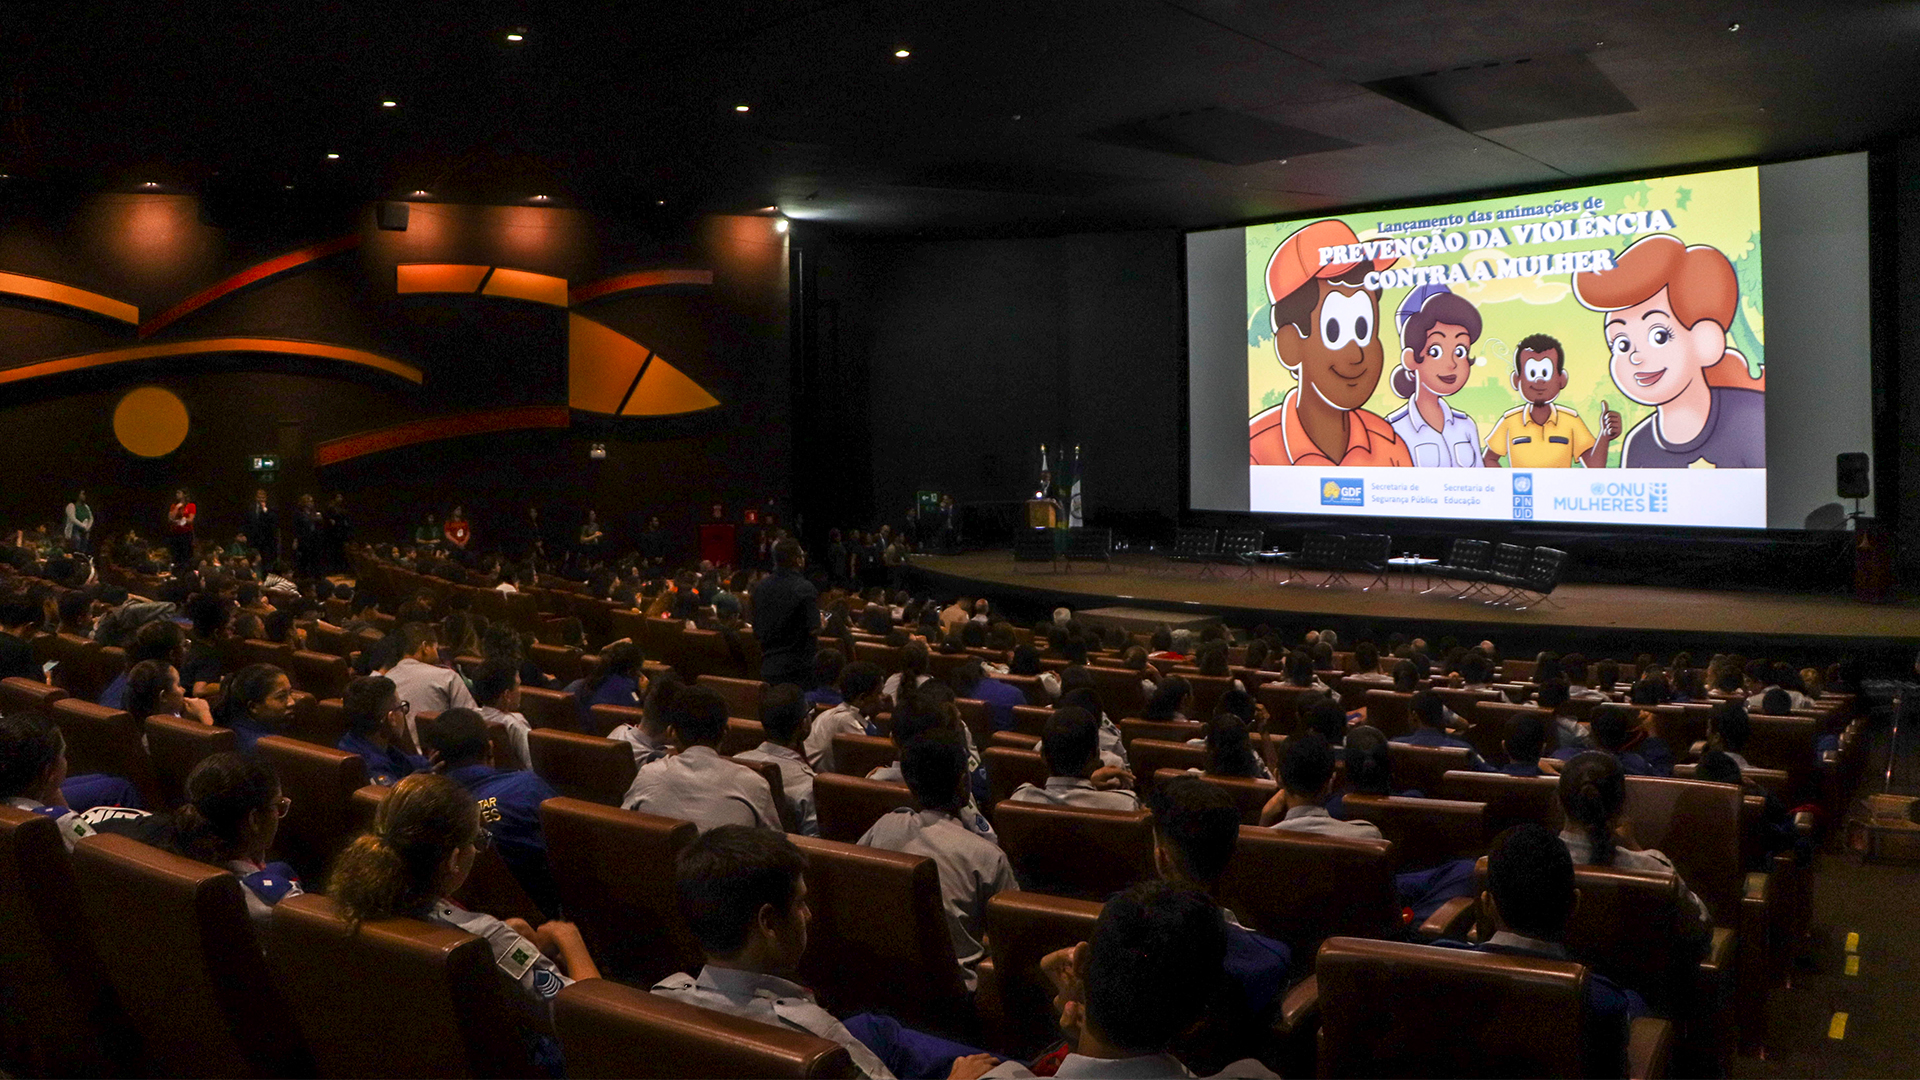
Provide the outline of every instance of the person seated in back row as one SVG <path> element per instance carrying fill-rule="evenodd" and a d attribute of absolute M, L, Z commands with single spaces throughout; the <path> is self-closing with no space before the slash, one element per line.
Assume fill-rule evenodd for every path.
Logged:
<path fill-rule="evenodd" d="M 667 756 L 675 750 L 666 715 L 675 697 L 687 686 L 675 673 L 669 671 L 650 681 L 639 722 L 618 724 L 607 733 L 608 738 L 628 743 L 632 751 L 636 769 Z"/>
<path fill-rule="evenodd" d="M 158 832 L 158 844 L 173 853 L 233 871 L 241 881 L 248 913 L 258 931 L 265 932 L 271 921 L 274 905 L 305 890 L 299 877 L 288 863 L 267 861 L 280 821 L 291 809 L 292 800 L 283 794 L 278 779 L 268 767 L 256 759 L 225 751 L 203 759 L 190 773 L 185 784 L 186 802 Z"/>
<path fill-rule="evenodd" d="M 20 711 L 0 718 L 0 801 L 12 807 L 54 819 L 65 846 L 70 852 L 80 838 L 93 835 L 102 824 L 149 817 L 144 810 L 100 804 L 88 808 L 71 805 L 66 790 L 73 785 L 67 774 L 66 743 L 58 727 L 39 713 Z M 125 786 L 130 791 L 132 786 L 117 778 L 99 777 Z M 100 784 L 102 791 L 112 785 Z"/>
<path fill-rule="evenodd" d="M 1640 776 L 1661 775 L 1636 748 L 1641 741 L 1634 723 L 1636 712 L 1632 706 L 1615 703 L 1605 703 L 1595 707 L 1589 718 L 1589 734 L 1596 749 L 1614 757 L 1627 775 Z M 1576 745 L 1561 747 L 1550 756 L 1555 760 L 1568 761 L 1586 752 Z"/>
<path fill-rule="evenodd" d="M 1345 821 L 1357 817 L 1345 807 L 1345 797 L 1349 794 L 1383 797 L 1424 798 L 1424 792 L 1414 789 L 1393 790 L 1392 784 L 1391 755 L 1386 737 L 1377 729 L 1366 724 L 1351 729 L 1339 755 L 1345 767 L 1345 789 L 1330 796 L 1323 805 L 1332 817 Z"/>
<path fill-rule="evenodd" d="M 409 725 L 410 707 L 397 693 L 393 682 L 385 676 L 367 676 L 353 679 L 343 691 L 341 711 L 347 730 L 337 744 L 336 749 L 362 757 L 369 784 L 390 788 L 406 775 L 429 771 L 431 766 L 427 758 L 416 751 Z"/>
<path fill-rule="evenodd" d="M 945 914 L 964 983 L 970 991 L 976 987 L 978 962 L 984 957 L 984 924 L 986 904 L 997 892 L 1019 888 L 1008 859 L 997 843 L 978 834 L 960 819 L 969 795 L 966 747 L 960 736 L 950 730 L 931 730 L 903 746 L 901 766 L 915 806 L 896 809 L 881 817 L 858 841 L 860 845 L 931 857 L 937 865 Z"/>
<path fill-rule="evenodd" d="M 1415 692 L 1409 703 L 1409 715 L 1419 724 L 1414 732 L 1391 739 L 1394 743 L 1413 746 L 1462 748 L 1468 751 L 1467 763 L 1470 770 L 1486 772 L 1492 770 L 1469 743 L 1448 733 L 1450 718 L 1454 719 L 1440 696 L 1431 689 Z"/>
<path fill-rule="evenodd" d="M 1261 808 L 1260 825 L 1280 830 L 1306 832 L 1350 839 L 1381 840 L 1380 831 L 1372 823 L 1361 821 L 1342 821 L 1331 816 L 1325 806 L 1331 792 L 1335 771 L 1335 758 L 1332 750 L 1318 733 L 1309 731 L 1297 734 L 1285 742 L 1279 754 L 1280 790 Z M 1353 743 L 1353 733 L 1349 733 L 1348 742 Z"/>
<path fill-rule="evenodd" d="M 804 755 L 809 765 L 819 772 L 834 771 L 833 737 L 840 734 L 877 735 L 879 731 L 874 719 L 886 705 L 883 689 L 884 674 L 877 665 L 862 660 L 845 665 L 840 682 L 841 704 L 834 706 L 816 716 L 803 744 Z"/>
<path fill-rule="evenodd" d="M 520 711 L 521 687 L 520 666 L 510 657 L 496 657 L 485 661 L 475 673 L 471 689 L 481 716 L 488 724 L 503 728 L 508 736 L 509 759 L 499 763 L 502 767 L 522 770 L 531 768 L 529 744 L 530 723 Z"/>
<path fill-rule="evenodd" d="M 1496 771 L 1508 776 L 1523 777 L 1539 777 L 1545 775 L 1539 764 L 1539 759 L 1544 755 L 1547 727 L 1547 721 L 1536 714 L 1525 713 L 1512 715 L 1507 722 L 1503 738 L 1503 747 L 1509 759 L 1508 764 L 1498 767 Z"/>
<path fill-rule="evenodd" d="M 484 826 L 513 875 L 540 909 L 551 915 L 559 910 L 558 889 L 552 874 L 540 816 L 540 804 L 558 794 L 544 779 L 527 770 L 503 770 L 495 767 L 495 756 L 486 721 L 473 709 L 451 709 L 421 726 L 435 768 L 474 795 Z"/>
<path fill-rule="evenodd" d="M 725 824 L 757 826 L 779 831 L 783 828 L 767 780 L 752 767 L 719 756 L 718 747 L 726 735 L 728 715 L 725 699 L 708 687 L 697 685 L 680 690 L 667 710 L 666 720 L 682 751 L 642 766 L 622 801 L 623 808 L 692 822 L 702 831 Z"/>
<path fill-rule="evenodd" d="M 651 992 L 666 998 L 814 1035 L 844 1046 L 860 1075 L 868 1080 L 923 1076 L 976 1077 L 996 1060 L 973 1049 L 906 1028 L 883 1016 L 862 1013 L 843 1022 L 818 1005 L 811 991 L 793 980 L 808 945 L 809 910 L 805 855 L 786 836 L 731 824 L 707 831 L 680 853 L 674 873 L 679 910 L 701 946 L 706 962 L 697 975 L 681 972 L 655 983 Z"/>
<path fill-rule="evenodd" d="M 1053 710 L 1043 729 L 1041 750 L 1051 774 L 1041 787 L 1025 782 L 1010 795 L 1011 801 L 1127 811 L 1139 809 L 1139 798 L 1130 788 L 1131 774 L 1102 764 L 1099 749 L 1100 724 L 1083 709 L 1067 706 Z"/>
<path fill-rule="evenodd" d="M 761 694 L 760 721 L 766 738 L 757 746 L 734 755 L 736 762 L 776 762 L 781 773 L 784 797 L 792 809 L 799 834 L 819 837 L 816 805 L 813 792 L 815 772 L 806 762 L 800 747 L 809 710 L 800 688 L 792 684 L 779 684 L 765 688 Z"/>

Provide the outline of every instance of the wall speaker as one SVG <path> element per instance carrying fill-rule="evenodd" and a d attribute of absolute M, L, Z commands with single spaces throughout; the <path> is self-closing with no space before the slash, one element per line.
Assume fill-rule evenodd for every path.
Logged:
<path fill-rule="evenodd" d="M 1870 462 L 1867 453 L 1840 453 L 1836 458 L 1836 480 L 1839 497 L 1847 499 L 1864 499 L 1870 496 Z"/>
<path fill-rule="evenodd" d="M 376 204 L 376 221 L 379 229 L 390 231 L 406 231 L 409 223 L 410 207 L 406 202 L 383 201 Z"/>

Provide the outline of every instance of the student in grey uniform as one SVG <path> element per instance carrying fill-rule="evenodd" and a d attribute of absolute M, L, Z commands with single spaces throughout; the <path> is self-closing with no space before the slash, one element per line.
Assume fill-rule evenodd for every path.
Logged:
<path fill-rule="evenodd" d="M 923 733 L 903 748 L 901 765 L 916 807 L 896 809 L 879 819 L 857 842 L 861 845 L 931 857 L 938 868 L 944 907 L 956 955 L 967 989 L 975 989 L 977 965 L 986 952 L 983 945 L 985 905 L 999 891 L 1019 888 L 1007 858 L 998 845 L 964 825 L 958 815 L 965 806 L 968 792 L 965 745 L 958 735 L 945 729 Z"/>
<path fill-rule="evenodd" d="M 877 730 L 872 721 L 886 702 L 882 690 L 884 676 L 879 666 L 863 661 L 848 664 L 842 671 L 840 689 L 843 702 L 816 716 L 804 743 L 804 753 L 808 763 L 817 771 L 834 771 L 832 739 L 839 734 L 875 735 Z"/>
<path fill-rule="evenodd" d="M 1381 833 L 1372 823 L 1361 821 L 1342 821 L 1332 817 L 1324 806 L 1331 794 L 1336 758 L 1323 737 L 1310 730 L 1286 740 L 1279 755 L 1280 789 L 1261 810 L 1260 825 L 1282 830 L 1306 832 L 1352 839 L 1381 839 Z"/>
<path fill-rule="evenodd" d="M 767 737 L 758 747 L 734 755 L 735 760 L 753 762 L 774 761 L 780 769 L 784 796 L 791 806 L 801 835 L 818 837 L 819 829 L 813 791 L 815 773 L 798 749 L 804 723 L 809 711 L 800 687 L 791 684 L 779 684 L 766 689 L 761 695 L 760 721 Z"/>
<path fill-rule="evenodd" d="M 248 912 L 258 930 L 264 934 L 277 902 L 304 892 L 302 883 L 289 864 L 267 861 L 280 821 L 291 808 L 291 799 L 282 794 L 277 776 L 259 760 L 229 752 L 209 756 L 192 769 L 185 784 L 186 803 L 176 812 L 162 845 L 178 854 L 231 870 L 241 879 Z"/>
<path fill-rule="evenodd" d="M 1558 790 L 1566 821 L 1560 837 L 1576 865 L 1610 866 L 1621 869 L 1679 874 L 1670 859 L 1658 850 L 1642 848 L 1632 839 L 1630 829 L 1625 829 L 1626 771 L 1612 753 L 1596 750 L 1583 752 L 1570 759 L 1561 771 Z M 1685 907 L 1694 917 L 1703 935 L 1712 918 L 1702 901 L 1681 881 Z"/>
<path fill-rule="evenodd" d="M 675 875 L 678 906 L 707 960 L 697 975 L 680 972 L 653 985 L 652 992 L 663 997 L 827 1039 L 845 1047 L 857 1071 L 868 1080 L 926 1076 L 977 1077 L 996 1060 L 966 1046 L 901 1027 L 885 1017 L 865 1013 L 842 1021 L 820 1006 L 809 989 L 793 980 L 808 944 L 809 906 L 805 879 L 806 856 L 783 835 L 739 826 L 720 826 L 701 835 L 679 855 Z"/>
<path fill-rule="evenodd" d="M 1041 787 L 1027 782 L 1011 793 L 1011 801 L 1116 810 L 1138 810 L 1139 797 L 1126 786 L 1132 782 L 1130 774 L 1102 766 L 1099 751 L 1099 723 L 1083 709 L 1066 706 L 1054 710 L 1043 729 L 1041 750 L 1051 774 Z"/>
<path fill-rule="evenodd" d="M 914 693 L 893 713 L 889 734 L 897 751 L 919 735 L 935 730 L 948 730 L 960 735 L 966 747 L 967 765 L 970 781 L 966 804 L 958 812 L 958 819 L 971 830 L 997 844 L 998 838 L 986 816 L 980 812 L 976 795 L 984 770 L 955 704 L 950 686 L 934 681 Z M 893 783 L 906 783 L 900 760 L 871 770 L 865 778 Z"/>
<path fill-rule="evenodd" d="M 464 910 L 444 899 L 462 886 L 490 836 L 483 827 L 476 801 L 458 783 L 442 775 L 416 774 L 400 780 L 378 810 L 372 829 L 354 840 L 336 859 L 327 889 L 354 931 L 364 922 L 400 917 L 423 919 L 485 938 L 494 957 L 496 971 L 522 1009 L 523 1033 L 534 1063 L 554 1077 L 563 1075 L 559 1044 L 552 1034 L 552 999 L 571 981 L 600 977 L 576 926 L 555 919 L 535 928 L 520 920 L 503 921 L 483 913 Z"/>
<path fill-rule="evenodd" d="M 782 828 L 777 809 L 765 778 L 752 768 L 719 756 L 718 747 L 726 732 L 728 715 L 726 701 L 712 689 L 696 685 L 682 690 L 673 698 L 666 717 L 674 736 L 683 748 L 680 753 L 650 762 L 640 769 L 622 802 L 623 808 L 693 822 L 701 831 L 725 824 L 757 826 L 778 830 Z"/>
<path fill-rule="evenodd" d="M 628 743 L 632 748 L 636 769 L 670 754 L 674 750 L 666 713 L 673 700 L 686 686 L 675 673 L 667 672 L 652 680 L 642 710 L 643 714 L 639 724 L 621 724 L 609 731 L 607 737 Z"/>
<path fill-rule="evenodd" d="M 531 769 L 529 743 L 530 724 L 519 711 L 521 683 L 518 664 L 510 658 L 488 659 L 476 672 L 471 690 L 478 705 L 478 713 L 490 725 L 505 728 L 512 753 L 508 760 L 497 763 L 501 768 L 512 770 Z"/>
<path fill-rule="evenodd" d="M 1103 765 L 1124 769 L 1129 767 L 1124 744 L 1118 726 L 1102 711 L 1097 693 L 1091 686 L 1075 686 L 1062 691 L 1056 707 L 1079 707 L 1098 719 L 1099 727 L 1099 751 Z"/>
<path fill-rule="evenodd" d="M 1054 1074 L 1059 1077 L 1189 1077 L 1194 1074 L 1169 1051 L 1177 1039 L 1200 1022 L 1222 986 L 1228 950 L 1227 927 L 1220 908 L 1202 892 L 1166 881 L 1137 884 L 1105 902 L 1090 941 L 1047 956 L 1042 969 L 1058 991 L 1059 1025 L 1073 1051 L 1062 1057 Z M 1276 1075 L 1255 1059 L 1236 1060 L 1215 1076 L 1267 1079 Z M 1004 1062 L 984 1075 L 991 1077 L 1028 1078 L 1036 1074 L 1017 1062 Z"/>
<path fill-rule="evenodd" d="M 410 741 L 417 747 L 420 743 L 416 719 L 423 713 L 440 713 L 452 708 L 476 708 L 475 703 L 464 680 L 458 672 L 440 665 L 438 630 L 428 623 L 408 623 L 398 632 L 402 657 L 385 675 L 394 682 L 396 692 L 409 706 L 408 728 Z"/>

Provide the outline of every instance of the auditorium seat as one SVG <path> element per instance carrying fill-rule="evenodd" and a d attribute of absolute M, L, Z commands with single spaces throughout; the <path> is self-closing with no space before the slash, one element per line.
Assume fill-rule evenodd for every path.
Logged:
<path fill-rule="evenodd" d="M 1429 798 L 1382 797 L 1350 792 L 1343 799 L 1343 812 L 1346 819 L 1372 822 L 1395 847 L 1400 871 L 1428 869 L 1457 858 L 1478 856 L 1486 851 L 1490 838 L 1486 829 L 1486 804 Z"/>
<path fill-rule="evenodd" d="M 577 647 L 545 644 L 535 644 L 528 649 L 528 657 L 542 673 L 554 680 L 562 688 L 585 675 L 582 661 L 583 651 Z"/>
<path fill-rule="evenodd" d="M 1212 715 L 1220 698 L 1232 685 L 1231 676 L 1210 676 L 1193 674 L 1185 676 L 1192 690 L 1193 698 L 1189 711 L 1191 716 L 1206 717 Z"/>
<path fill-rule="evenodd" d="M 563 796 L 615 807 L 620 805 L 636 774 L 631 743 L 556 729 L 534 729 L 528 733 L 528 747 L 532 770 Z"/>
<path fill-rule="evenodd" d="M 878 819 L 895 808 L 913 805 L 912 794 L 905 784 L 872 780 L 829 772 L 815 775 L 814 793 L 817 820 L 822 838 L 851 843 L 857 842 Z"/>
<path fill-rule="evenodd" d="M 351 837 L 353 793 L 367 783 L 364 763 L 360 756 L 279 736 L 266 736 L 256 742 L 256 754 L 277 774 L 283 793 L 293 801 L 287 815 L 280 824 L 274 849 L 307 881 L 322 882 L 334 856 Z"/>
<path fill-rule="evenodd" d="M 1583 1076 L 1587 1072 L 1582 1052 L 1589 1025 L 1585 1004 L 1586 970 L 1576 963 L 1337 936 L 1321 947 L 1316 962 L 1321 1026 L 1319 1072 L 1324 1077 Z M 1664 1077 L 1672 1043 L 1671 1026 L 1664 1020 L 1633 1021 L 1627 1075 L 1634 1077 Z"/>
<path fill-rule="evenodd" d="M 746 750 L 754 749 L 761 745 L 766 739 L 764 728 L 759 721 L 730 716 L 727 729 L 719 748 L 721 754 L 731 756 Z"/>
<path fill-rule="evenodd" d="M 792 805 L 787 798 L 784 788 L 784 779 L 778 762 L 769 760 L 739 760 L 728 757 L 742 767 L 752 770 L 767 782 L 772 800 L 779 816 L 778 826 L 783 832 L 798 832 L 799 823 Z"/>
<path fill-rule="evenodd" d="M 855 654 L 848 660 L 872 663 L 881 668 L 882 672 L 890 675 L 903 667 L 902 650 L 876 641 L 856 640 L 854 648 Z"/>
<path fill-rule="evenodd" d="M 1155 878 L 1150 814 L 1145 810 L 1121 811 L 1010 802 L 996 804 L 993 821 L 1002 847 L 1020 881 L 1032 890 L 1062 896 L 1102 900 L 1134 883 Z"/>
<path fill-rule="evenodd" d="M 1014 706 L 1012 710 L 1013 726 L 1011 730 L 1036 737 L 1043 735 L 1045 724 L 1052 714 L 1052 708 L 1036 705 Z"/>
<path fill-rule="evenodd" d="M 832 742 L 834 763 L 833 772 L 849 776 L 864 777 L 874 770 L 893 763 L 898 759 L 898 750 L 889 738 L 861 735 L 842 734 L 834 736 Z"/>
<path fill-rule="evenodd" d="M 1256 693 L 1257 702 L 1265 707 L 1271 719 L 1270 731 L 1279 735 L 1288 735 L 1299 729 L 1300 711 L 1303 700 L 1321 695 L 1324 691 L 1309 687 L 1302 687 L 1280 682 L 1268 682 L 1261 686 Z"/>
<path fill-rule="evenodd" d="M 135 1040 L 103 971 L 62 839 L 53 818 L 0 803 L 0 928 L 0 1043 L 0 1068 L 15 1076 L 139 1076 Z"/>
<path fill-rule="evenodd" d="M 504 918 L 521 918 L 535 925 L 552 914 L 542 910 L 506 863 L 497 846 L 490 846 L 479 850 L 466 881 L 451 897 L 463 907 Z M 348 842 L 371 829 L 380 807 L 393 792 L 393 788 L 369 784 L 354 792 L 349 806 L 349 825 L 346 832 Z M 324 883 L 314 883 L 315 891 L 324 891 Z"/>
<path fill-rule="evenodd" d="M 1788 789 L 1794 794 L 1787 801 L 1790 806 L 1812 801 L 1816 793 L 1817 756 L 1814 743 L 1823 729 L 1822 720 L 1795 716 L 1776 716 L 1750 713 L 1751 735 L 1742 755 L 1756 767 L 1784 770 L 1787 774 Z"/>
<path fill-rule="evenodd" d="M 146 747 L 158 788 L 160 801 L 153 809 L 178 808 L 185 800 L 185 784 L 194 767 L 213 754 L 234 751 L 238 738 L 231 729 L 209 726 L 196 721 L 156 715 L 148 718 L 145 724 Z"/>
<path fill-rule="evenodd" d="M 1027 1061 L 1042 1052 L 1059 1039 L 1053 985 L 1040 970 L 1039 963 L 1049 953 L 1090 939 L 1102 907 L 1101 902 L 1058 897 L 1036 892 L 1008 891 L 991 897 L 986 908 L 985 931 L 988 956 L 980 963 L 977 999 L 986 1046 Z"/>
<path fill-rule="evenodd" d="M 728 703 L 728 715 L 756 721 L 760 719 L 760 702 L 768 684 L 758 679 L 734 678 L 711 674 L 701 674 L 696 684 L 715 690 Z"/>
<path fill-rule="evenodd" d="M 1120 720 L 1118 725 L 1123 744 L 1131 755 L 1131 744 L 1140 739 L 1151 739 L 1181 743 L 1193 738 L 1204 738 L 1206 730 L 1204 723 L 1193 721 L 1150 721 L 1134 718 Z"/>
<path fill-rule="evenodd" d="M 1470 726 L 1462 737 L 1488 762 L 1495 765 L 1503 765 L 1509 762 L 1504 743 L 1507 728 L 1512 719 L 1519 716 L 1537 716 L 1545 723 L 1548 741 L 1547 750 L 1553 750 L 1552 710 L 1530 705 L 1513 704 L 1499 701 L 1483 701 L 1476 704 L 1471 715 L 1466 716 Z"/>
<path fill-rule="evenodd" d="M 456 929 L 407 918 L 373 921 L 351 931 L 335 904 L 323 895 L 309 894 L 283 900 L 276 908 L 268 954 L 275 981 L 291 1009 L 321 1077 L 416 1076 L 514 1077 L 534 1075 L 534 1066 L 520 1033 L 522 1006 L 507 995 L 486 940 Z"/>
<path fill-rule="evenodd" d="M 1220 898 L 1247 927 L 1288 944 L 1298 969 L 1305 970 L 1323 939 L 1337 935 L 1381 937 L 1397 934 L 1403 919 L 1392 879 L 1396 857 L 1392 843 L 1384 840 L 1357 840 L 1243 825 L 1233 856 L 1221 881 Z"/>
<path fill-rule="evenodd" d="M 119 777 L 132 783 L 147 809 L 160 809 L 165 805 L 164 797 L 141 737 L 141 725 L 126 711 L 108 708 L 75 698 L 63 698 L 51 704 L 47 712 L 64 737 L 69 775 L 99 773 Z"/>
<path fill-rule="evenodd" d="M 1203 745 L 1191 746 L 1182 741 L 1178 742 L 1148 738 L 1134 740 L 1128 748 L 1128 760 L 1135 777 L 1136 787 L 1144 797 L 1151 789 L 1158 772 L 1165 770 L 1206 769 L 1208 762 L 1207 748 Z"/>
<path fill-rule="evenodd" d="M 289 738 L 333 749 L 348 731 L 343 711 L 343 702 L 336 697 L 327 699 L 309 699 L 311 704 L 300 710 L 291 711 L 287 719 L 286 733 Z"/>
<path fill-rule="evenodd" d="M 1198 778 L 1225 791 L 1233 797 L 1240 811 L 1242 823 L 1246 825 L 1257 825 L 1263 808 L 1278 790 L 1278 785 L 1273 781 L 1250 778 L 1203 775 Z M 1153 785 L 1163 784 L 1172 779 L 1190 775 L 1183 769 L 1160 768 L 1156 771 L 1152 780 Z"/>
<path fill-rule="evenodd" d="M 1142 674 L 1128 669 L 1090 666 L 1088 670 L 1103 711 L 1109 719 L 1117 722 L 1127 718 L 1139 717 L 1145 710 L 1146 696 L 1141 684 Z"/>
<path fill-rule="evenodd" d="M 1563 828 L 1564 812 L 1558 798 L 1559 779 L 1553 776 L 1517 777 L 1503 774 L 1461 770 L 1445 772 L 1435 787 L 1426 793 L 1437 798 L 1486 804 L 1486 830 L 1490 839 L 1516 824 L 1537 823 L 1558 833 Z"/>
<path fill-rule="evenodd" d="M 976 748 L 986 744 L 995 730 L 989 708 L 985 702 L 977 699 L 957 698 L 954 703 L 963 723 L 966 727 Z"/>
<path fill-rule="evenodd" d="M 555 1030 L 565 1049 L 567 1076 L 580 1080 L 623 1078 L 662 1080 L 747 1077 L 786 1078 L 848 1078 L 860 1076 L 843 1046 L 805 1032 L 676 1001 L 605 979 L 581 980 L 562 990 L 554 1002 Z"/>
<path fill-rule="evenodd" d="M 992 675 L 993 680 L 1020 689 L 1026 697 L 1028 705 L 1036 707 L 1048 707 L 1051 703 L 1038 676 L 1032 675 Z"/>
<path fill-rule="evenodd" d="M 1365 722 L 1379 730 L 1390 739 L 1410 733 L 1414 727 L 1410 712 L 1411 694 L 1382 689 L 1367 690 L 1364 699 L 1366 713 Z"/>
<path fill-rule="evenodd" d="M 295 650 L 288 654 L 286 670 L 295 688 L 322 700 L 342 697 L 352 675 L 345 658 L 317 651 Z"/>
<path fill-rule="evenodd" d="M 1023 784 L 1030 783 L 1043 787 L 1051 773 L 1045 760 L 1038 751 L 989 746 L 982 753 L 983 765 L 987 774 L 991 803 L 996 805 L 1007 798 Z"/>
<path fill-rule="evenodd" d="M 532 728 L 550 728 L 571 731 L 579 730 L 579 713 L 577 699 L 564 692 L 533 687 L 521 687 L 519 710 Z"/>
<path fill-rule="evenodd" d="M 108 681 L 99 679 L 93 655 L 99 647 L 89 639 L 69 634 L 42 634 L 32 639 L 30 644 L 35 664 L 44 667 L 50 661 L 58 662 L 50 676 L 54 683 L 73 697 L 92 702 L 97 699 Z"/>
<path fill-rule="evenodd" d="M 141 1042 L 142 1072 L 157 1076 L 305 1076 L 312 1067 L 289 1012 L 271 980 L 237 876 L 225 869 L 183 858 L 119 835 L 101 835 L 84 839 L 73 852 L 73 872 L 104 970 Z"/>
<path fill-rule="evenodd" d="M 999 731 L 993 733 L 988 745 L 1024 750 L 1040 750 L 1041 740 L 1039 736 L 1027 734 L 1017 731 Z"/>
<path fill-rule="evenodd" d="M 702 952 L 678 911 L 673 870 L 679 854 L 698 835 L 693 823 L 614 808 L 565 797 L 544 801 L 539 811 L 552 869 L 566 916 L 577 924 L 599 968 L 608 977 L 643 987 L 681 970 L 698 974 Z"/>
<path fill-rule="evenodd" d="M 1471 751 L 1461 747 L 1434 747 L 1395 743 L 1388 743 L 1391 786 L 1397 790 L 1416 790 L 1431 796 L 1440 784 L 1440 779 L 1447 771 L 1468 769 Z"/>
<path fill-rule="evenodd" d="M 0 680 L 0 716 L 23 710 L 36 710 L 46 714 L 53 703 L 69 696 L 65 690 L 23 677 L 15 676 Z"/>
<path fill-rule="evenodd" d="M 230 674 L 252 664 L 270 664 L 288 672 L 293 649 L 290 644 L 257 639 L 225 638 L 219 640 L 219 648 L 224 658 L 226 672 Z"/>
<path fill-rule="evenodd" d="M 907 1024 L 971 1042 L 976 1030 L 972 1003 L 962 981 L 942 901 L 938 869 L 931 858 L 828 840 L 796 836 L 791 838 L 809 858 L 806 879 L 813 918 L 809 931 L 811 944 L 802 959 L 799 981 L 815 990 L 823 1006 L 842 1018 L 866 1010 L 883 1011 Z"/>

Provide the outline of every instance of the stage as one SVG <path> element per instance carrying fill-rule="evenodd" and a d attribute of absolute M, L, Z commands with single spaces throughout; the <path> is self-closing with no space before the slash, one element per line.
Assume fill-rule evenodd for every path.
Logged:
<path fill-rule="evenodd" d="M 1515 610 L 1451 598 L 1451 587 L 1422 595 L 1429 582 L 1421 574 L 1391 573 L 1388 587 L 1363 591 L 1358 584 L 1315 588 L 1322 575 L 1306 572 L 1292 585 L 1260 568 L 1250 580 L 1241 567 L 1217 566 L 1214 576 L 1149 555 L 1115 555 L 1111 571 L 1097 564 L 1077 564 L 1055 571 L 1046 563 L 1018 563 L 1004 550 L 946 556 L 914 555 L 911 566 L 922 584 L 939 596 L 984 595 L 1031 619 L 1060 604 L 1077 610 L 1115 605 L 1220 617 L 1242 629 L 1266 622 L 1291 637 L 1310 628 L 1332 627 L 1346 635 L 1420 634 L 1434 640 L 1449 634 L 1467 643 L 1489 637 L 1510 653 L 1540 649 L 1669 654 L 1676 649 L 1832 660 L 1846 652 L 1905 670 L 1920 643 L 1920 603 L 1864 604 L 1842 595 L 1714 590 L 1589 583 L 1564 583 L 1552 594 L 1554 605 Z"/>

